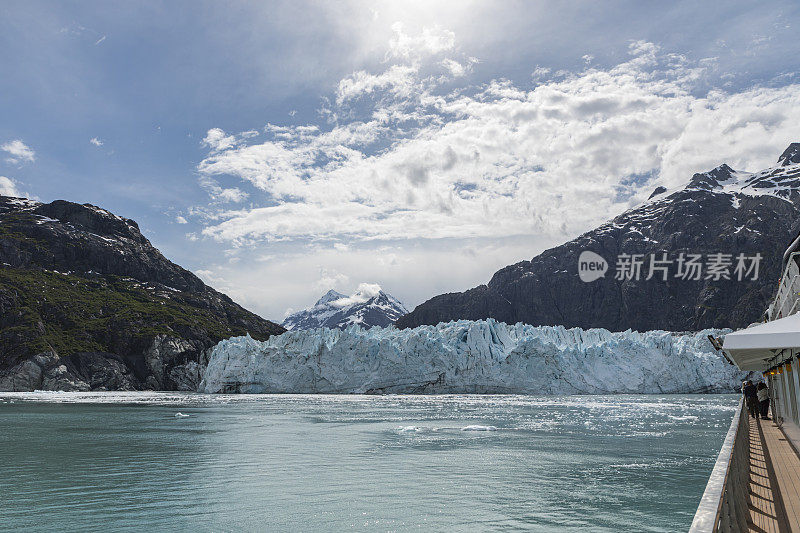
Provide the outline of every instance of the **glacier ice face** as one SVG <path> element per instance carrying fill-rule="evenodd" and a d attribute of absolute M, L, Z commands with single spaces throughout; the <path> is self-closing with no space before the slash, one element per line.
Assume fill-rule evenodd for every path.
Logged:
<path fill-rule="evenodd" d="M 690 334 L 676 334 L 664 331 L 632 332 L 612 332 L 602 329 L 567 329 L 561 326 L 508 325 L 489 319 L 477 321 L 457 321 L 401 330 L 391 327 L 365 330 L 354 326 L 344 329 L 319 329 L 288 332 L 261 342 L 246 336 L 221 341 L 211 352 L 204 379 L 199 386 L 200 392 L 285 393 L 486 393 L 565 394 L 734 392 L 747 376 L 714 352 L 706 336 L 724 333 L 720 330 L 707 330 Z"/>

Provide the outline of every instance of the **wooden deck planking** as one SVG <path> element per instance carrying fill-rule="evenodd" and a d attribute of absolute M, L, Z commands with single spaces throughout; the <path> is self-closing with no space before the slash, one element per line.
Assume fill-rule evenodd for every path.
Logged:
<path fill-rule="evenodd" d="M 760 428 L 777 485 L 777 492 L 783 507 L 789 531 L 800 533 L 800 457 L 790 444 L 781 430 L 771 421 L 761 421 Z"/>
<path fill-rule="evenodd" d="M 780 533 L 781 531 L 772 483 L 767 466 L 767 460 L 762 445 L 761 433 L 755 420 L 751 419 L 749 436 L 750 440 L 750 503 L 749 507 L 750 523 L 750 532 L 757 532 Z"/>

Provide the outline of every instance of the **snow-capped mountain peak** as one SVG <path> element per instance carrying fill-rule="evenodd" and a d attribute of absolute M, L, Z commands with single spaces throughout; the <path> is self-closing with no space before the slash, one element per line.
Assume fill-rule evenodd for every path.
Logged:
<path fill-rule="evenodd" d="M 344 298 L 346 298 L 346 296 L 334 290 L 330 290 L 324 295 L 316 302 L 314 306 L 320 306 L 328 303 L 334 301 Z"/>
<path fill-rule="evenodd" d="M 738 196 L 773 196 L 792 202 L 800 200 L 800 143 L 791 143 L 778 159 L 778 165 L 755 172 L 738 171 L 725 164 L 719 166 L 710 171 L 694 175 L 684 190 L 689 191 L 699 190 Z M 661 187 L 651 195 L 650 199 L 666 198 L 665 189 Z"/>
<path fill-rule="evenodd" d="M 346 296 L 334 290 L 330 290 L 318 300 L 314 306 L 289 315 L 283 322 L 283 326 L 290 330 L 307 329 L 322 327 L 343 329 L 351 325 L 357 325 L 364 328 L 369 328 L 375 326 L 388 326 L 408 311 L 400 301 L 383 291 L 378 284 L 361 283 L 353 294 Z"/>
<path fill-rule="evenodd" d="M 791 143 L 787 148 L 781 155 L 778 160 L 779 166 L 788 166 L 798 164 L 800 164 L 800 143 Z"/>
<path fill-rule="evenodd" d="M 464 319 L 493 318 L 511 324 L 519 322 L 537 325 L 559 324 L 586 328 L 601 327 L 614 331 L 663 329 L 693 331 L 709 327 L 744 327 L 760 318 L 782 269 L 781 258 L 787 244 L 797 236 L 800 213 L 800 142 L 786 148 L 773 166 L 754 172 L 740 171 L 724 163 L 706 172 L 694 174 L 685 186 L 657 187 L 647 200 L 573 240 L 496 272 L 488 283 L 460 293 L 443 294 L 426 301 L 395 323 L 400 328 Z M 693 280 L 677 272 L 681 254 L 693 254 L 706 260 L 717 253 L 732 257 L 760 257 L 758 277 L 732 276 L 718 278 L 697 275 Z M 641 257 L 652 267 L 654 257 L 663 258 L 672 268 L 659 278 L 644 269 L 643 276 L 626 277 L 613 269 L 623 257 Z M 589 284 L 578 275 L 579 259 L 584 251 L 593 251 L 609 263 L 609 273 Z"/>
<path fill-rule="evenodd" d="M 726 164 L 723 164 L 707 172 L 699 173 L 693 175 L 687 187 L 689 189 L 700 189 L 711 190 L 719 187 L 723 184 L 736 179 L 736 171 Z"/>

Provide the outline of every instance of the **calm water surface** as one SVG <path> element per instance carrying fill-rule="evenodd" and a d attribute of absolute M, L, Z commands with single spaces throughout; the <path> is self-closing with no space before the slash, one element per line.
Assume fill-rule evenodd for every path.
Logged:
<path fill-rule="evenodd" d="M 688 528 L 736 406 L 737 396 L 583 396 L 536 398 L 517 396 L 217 396 L 159 393 L 0 393 L 0 529 L 25 530 L 362 531 L 684 531 Z"/>

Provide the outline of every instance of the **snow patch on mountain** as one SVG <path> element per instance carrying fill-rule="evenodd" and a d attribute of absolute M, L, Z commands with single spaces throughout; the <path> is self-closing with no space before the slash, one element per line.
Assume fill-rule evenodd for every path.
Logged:
<path fill-rule="evenodd" d="M 211 393 L 461 393 L 573 394 L 735 392 L 747 375 L 726 362 L 711 346 L 707 334 L 720 335 L 726 331 L 707 330 L 691 334 L 676 334 L 664 331 L 635 332 L 629 331 L 613 333 L 603 329 L 567 329 L 561 326 L 506 325 L 490 319 L 475 321 L 464 320 L 401 330 L 391 327 L 365 330 L 357 327 L 293 331 L 259 342 L 247 336 L 223 340 L 212 350 L 200 391 Z"/>
<path fill-rule="evenodd" d="M 321 297 L 315 304 L 315 306 L 319 306 L 331 302 L 346 298 L 346 296 L 334 290 L 329 290 L 326 294 Z"/>
<path fill-rule="evenodd" d="M 686 187 L 680 187 L 670 190 L 659 187 L 651 196 L 649 200 L 663 200 L 679 190 L 704 190 L 715 193 L 756 197 L 761 196 L 772 196 L 789 201 L 796 201 L 800 195 L 800 161 L 795 160 L 800 158 L 800 149 L 793 143 L 779 159 L 778 165 L 756 172 L 736 171 L 726 164 L 722 164 L 710 171 L 694 175 Z"/>
<path fill-rule="evenodd" d="M 675 187 L 668 189 L 662 186 L 656 188 L 647 200 L 629 210 L 626 214 L 635 214 L 638 209 L 650 220 L 656 217 L 677 198 L 673 194 L 684 191 L 704 191 L 719 194 L 730 195 L 733 206 L 738 209 L 743 197 L 773 196 L 791 202 L 800 199 L 800 164 L 791 162 L 792 154 L 782 156 L 778 166 L 772 167 L 756 172 L 736 171 L 724 163 L 710 171 L 694 175 L 688 185 Z M 695 201 L 695 199 L 683 196 L 678 201 Z"/>
<path fill-rule="evenodd" d="M 289 330 L 310 329 L 322 327 L 333 328 L 343 328 L 353 325 L 368 328 L 375 326 L 387 326 L 391 324 L 398 318 L 408 312 L 404 305 L 394 297 L 384 292 L 378 284 L 362 283 L 352 295 L 346 296 L 334 290 L 330 290 L 324 295 L 310 308 L 289 315 L 284 321 L 282 325 Z"/>

